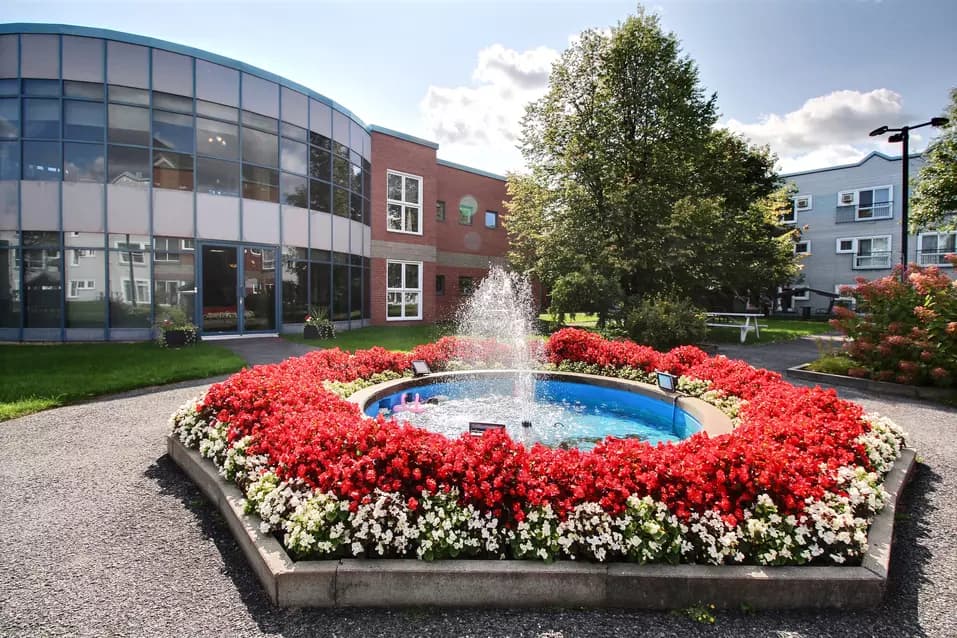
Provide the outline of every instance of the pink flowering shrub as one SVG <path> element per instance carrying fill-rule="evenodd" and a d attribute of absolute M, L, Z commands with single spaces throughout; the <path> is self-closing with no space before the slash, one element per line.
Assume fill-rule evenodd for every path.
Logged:
<path fill-rule="evenodd" d="M 903 282 L 899 267 L 893 275 L 872 281 L 858 278 L 858 286 L 845 290 L 857 300 L 858 312 L 838 307 L 836 317 L 830 323 L 852 340 L 845 345 L 845 351 L 858 365 L 848 371 L 853 376 L 906 384 L 951 387 L 957 385 L 957 283 L 935 266 L 923 268 L 910 264 Z M 948 255 L 948 260 L 957 266 L 957 255 Z"/>

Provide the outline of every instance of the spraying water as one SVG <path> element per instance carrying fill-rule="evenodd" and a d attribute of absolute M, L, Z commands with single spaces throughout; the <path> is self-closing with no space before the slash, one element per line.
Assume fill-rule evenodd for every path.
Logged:
<path fill-rule="evenodd" d="M 530 284 L 527 278 L 506 271 L 500 266 L 492 266 L 489 272 L 457 313 L 457 335 L 463 338 L 461 347 L 467 350 L 473 347 L 475 341 L 494 341 L 496 364 L 513 371 L 512 397 L 517 405 L 523 423 L 531 418 L 534 401 L 535 380 L 532 371 L 542 366 L 535 353 L 539 350 L 530 347 L 529 340 L 535 333 L 534 303 Z M 469 359 L 467 351 L 459 353 L 460 358 Z"/>

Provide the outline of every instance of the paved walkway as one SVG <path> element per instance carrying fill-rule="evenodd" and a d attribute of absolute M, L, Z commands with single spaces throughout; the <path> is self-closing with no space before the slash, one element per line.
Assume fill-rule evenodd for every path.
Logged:
<path fill-rule="evenodd" d="M 300 356 L 318 348 L 276 337 L 258 337 L 256 338 L 243 338 L 212 341 L 216 345 L 225 347 L 232 351 L 245 360 L 250 366 L 279 362 L 294 356 Z"/>
<path fill-rule="evenodd" d="M 122 395 L 32 415 L 0 424 L 0 537 L 5 541 L 0 557 L 0 636 L 76 635 L 87 636 L 534 636 L 540 638 L 604 636 L 957 636 L 957 503 L 957 410 L 908 399 L 872 396 L 842 389 L 838 392 L 871 410 L 886 413 L 908 429 L 922 460 L 899 516 L 888 594 L 883 607 L 866 612 L 810 611 L 744 613 L 736 610 L 718 612 L 716 626 L 700 625 L 676 614 L 611 610 L 288 610 L 272 607 L 220 516 L 164 453 L 169 414 L 184 401 L 202 391 L 208 381 Z M 740 355 L 755 362 L 797 356 L 807 343 L 742 348 Z M 271 341 L 264 348 L 267 355 L 286 345 Z"/>

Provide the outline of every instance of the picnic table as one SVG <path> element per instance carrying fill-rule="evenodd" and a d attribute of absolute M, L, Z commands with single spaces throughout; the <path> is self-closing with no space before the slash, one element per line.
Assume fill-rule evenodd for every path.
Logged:
<path fill-rule="evenodd" d="M 740 342 L 745 343 L 748 333 L 753 330 L 757 338 L 760 338 L 759 325 L 758 320 L 765 317 L 762 313 L 708 312 L 706 322 L 707 327 L 724 328 L 735 328 L 740 330 Z"/>

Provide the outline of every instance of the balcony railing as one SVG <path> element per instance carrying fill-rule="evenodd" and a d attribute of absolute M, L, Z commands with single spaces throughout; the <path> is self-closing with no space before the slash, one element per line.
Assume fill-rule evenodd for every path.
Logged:
<path fill-rule="evenodd" d="M 868 254 L 858 254 L 854 255 L 854 269 L 886 269 L 891 267 L 892 255 L 891 251 L 883 251 L 879 252 L 872 252 Z"/>
<path fill-rule="evenodd" d="M 952 249 L 950 250 L 926 251 L 918 251 L 918 263 L 922 266 L 931 266 L 931 265 L 948 267 L 952 264 L 945 259 L 945 255 L 954 254 L 956 251 Z"/>

